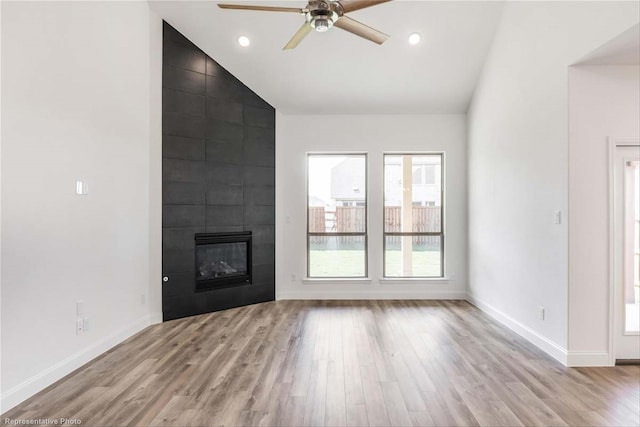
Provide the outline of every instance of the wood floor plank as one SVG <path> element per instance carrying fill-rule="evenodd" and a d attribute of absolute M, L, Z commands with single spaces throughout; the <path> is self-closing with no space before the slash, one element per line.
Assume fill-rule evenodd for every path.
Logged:
<path fill-rule="evenodd" d="M 1 416 L 0 427 L 14 420 L 77 418 L 87 427 L 162 426 L 201 427 L 404 426 L 640 426 L 640 369 L 637 365 L 605 368 L 567 368 L 464 301 L 277 301 L 176 320 L 147 328 Z"/>
<path fill-rule="evenodd" d="M 298 354 L 295 360 L 295 365 L 292 376 L 293 382 L 290 394 L 292 396 L 307 396 L 309 383 L 313 361 L 313 357 L 315 348 L 318 325 L 318 316 L 314 316 L 312 312 L 305 312 L 301 327 L 298 332 L 301 342 L 299 348 Z"/>
<path fill-rule="evenodd" d="M 421 391 L 427 408 L 436 426 L 442 427 L 451 426 L 455 426 L 457 425 L 456 421 L 450 411 L 445 402 L 443 394 L 436 391 Z"/>
<path fill-rule="evenodd" d="M 339 320 L 339 316 L 332 314 L 329 320 L 329 339 L 327 381 L 326 412 L 326 420 L 325 425 L 333 427 L 342 427 L 346 425 L 346 396 L 345 383 L 344 360 L 343 349 L 344 345 L 341 332 L 342 324 Z"/>
<path fill-rule="evenodd" d="M 347 413 L 346 414 L 347 421 L 346 425 L 349 427 L 368 427 L 369 425 L 367 409 L 365 404 L 358 405 L 348 405 L 346 409 Z"/>
<path fill-rule="evenodd" d="M 311 380 L 309 384 L 309 390 L 305 404 L 305 412 L 302 426 L 316 427 L 325 425 L 326 404 L 327 384 L 327 359 L 314 360 L 311 372 Z"/>
<path fill-rule="evenodd" d="M 399 386 L 408 411 L 426 411 L 424 400 L 420 392 L 418 384 L 421 381 L 416 381 L 414 376 L 407 366 L 401 353 L 398 353 L 393 359 L 392 364 L 396 378 L 398 378 Z M 420 366 L 422 372 L 423 372 L 421 364 Z"/>
<path fill-rule="evenodd" d="M 343 354 L 345 381 L 345 402 L 347 407 L 358 408 L 365 404 L 359 365 L 360 367 L 360 360 L 358 356 L 357 345 L 355 345 L 356 339 L 356 334 L 354 318 L 356 314 L 354 309 L 349 309 L 346 314 L 342 331 L 343 337 Z"/>
<path fill-rule="evenodd" d="M 383 382 L 381 385 L 382 391 L 384 398 L 385 404 L 391 425 L 400 427 L 413 425 L 399 386 L 398 382 Z"/>
<path fill-rule="evenodd" d="M 382 427 L 391 425 L 380 383 L 375 366 L 366 365 L 360 367 L 361 376 L 362 378 L 365 401 L 365 405 L 367 410 L 369 425 L 373 427 Z"/>
<path fill-rule="evenodd" d="M 435 422 L 428 411 L 409 411 L 409 415 L 411 419 L 412 426 L 417 427 L 432 427 L 437 426 Z"/>

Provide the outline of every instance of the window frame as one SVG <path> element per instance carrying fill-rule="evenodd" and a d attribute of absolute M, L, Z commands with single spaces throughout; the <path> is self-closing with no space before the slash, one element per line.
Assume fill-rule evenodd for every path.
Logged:
<path fill-rule="evenodd" d="M 401 280 L 424 279 L 445 279 L 446 266 L 445 239 L 445 231 L 446 227 L 445 218 L 445 210 L 446 204 L 445 193 L 445 151 L 438 152 L 383 152 L 382 159 L 382 244 L 383 265 L 382 266 L 383 280 Z M 440 189 L 441 204 L 440 215 L 440 232 L 386 232 L 386 202 L 385 198 L 386 194 L 386 156 L 440 156 L 440 164 L 441 168 L 440 175 L 441 180 Z M 431 236 L 440 237 L 440 251 L 441 255 L 440 276 L 387 276 L 386 268 L 387 236 L 398 236 L 402 237 L 411 236 Z M 434 178 L 438 176 L 434 173 Z"/>
<path fill-rule="evenodd" d="M 306 152 L 306 185 L 305 189 L 306 195 L 306 276 L 307 279 L 333 280 L 354 279 L 368 279 L 369 275 L 368 262 L 369 258 L 368 243 L 368 235 L 369 213 L 368 205 L 369 195 L 369 184 L 368 152 Z M 364 194 L 365 200 L 364 211 L 364 232 L 310 232 L 309 215 L 309 204 L 310 200 L 309 187 L 309 159 L 314 156 L 341 156 L 345 157 L 352 156 L 360 156 L 364 158 L 365 191 Z M 343 236 L 364 237 L 364 276 L 311 276 L 310 265 L 310 253 L 311 247 L 310 242 L 310 238 L 316 236 L 332 236 L 339 237 Z"/>

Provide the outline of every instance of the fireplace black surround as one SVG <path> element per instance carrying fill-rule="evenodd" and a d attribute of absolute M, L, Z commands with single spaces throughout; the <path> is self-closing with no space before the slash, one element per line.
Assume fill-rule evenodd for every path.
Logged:
<path fill-rule="evenodd" d="M 219 233 L 195 233 L 195 259 L 196 263 L 195 270 L 195 276 L 196 290 L 200 290 L 251 283 L 252 273 L 252 232 Z"/>
<path fill-rule="evenodd" d="M 164 321 L 273 300 L 275 296 L 275 110 L 250 89 L 168 24 L 164 23 L 163 70 L 162 202 L 163 258 L 162 306 Z M 193 236 L 220 233 L 229 234 L 251 232 L 251 243 L 198 245 Z M 228 257 L 223 263 L 208 264 L 200 274 L 195 256 L 199 250 L 204 258 Z M 234 265 L 245 256 L 245 246 L 248 266 Z"/>

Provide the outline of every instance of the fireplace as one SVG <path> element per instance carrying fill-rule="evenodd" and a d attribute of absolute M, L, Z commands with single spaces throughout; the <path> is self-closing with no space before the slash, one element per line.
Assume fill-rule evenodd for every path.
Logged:
<path fill-rule="evenodd" d="M 222 233 L 199 233 L 195 235 L 195 260 L 196 264 L 195 273 L 196 290 L 203 290 L 221 287 L 226 287 L 235 285 L 250 284 L 252 279 L 251 264 L 252 233 L 248 232 Z"/>

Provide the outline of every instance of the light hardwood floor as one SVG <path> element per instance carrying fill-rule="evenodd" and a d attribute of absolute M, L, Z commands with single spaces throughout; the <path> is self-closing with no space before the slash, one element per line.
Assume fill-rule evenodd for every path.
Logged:
<path fill-rule="evenodd" d="M 153 325 L 2 416 L 2 420 L 64 417 L 81 419 L 83 426 L 470 426 L 578 426 L 599 425 L 622 426 L 640 424 L 640 367 L 632 366 L 609 368 L 565 368 L 515 334 L 495 322 L 467 302 L 458 301 L 277 301 Z"/>

